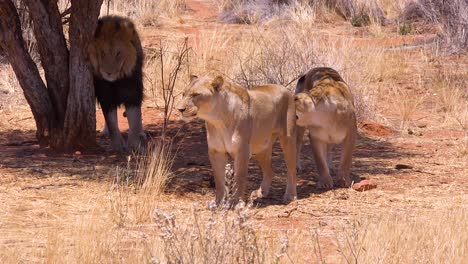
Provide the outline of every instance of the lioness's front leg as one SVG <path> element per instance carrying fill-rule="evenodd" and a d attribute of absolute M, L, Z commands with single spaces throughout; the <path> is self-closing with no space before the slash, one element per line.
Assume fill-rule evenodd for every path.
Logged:
<path fill-rule="evenodd" d="M 112 150 L 119 151 L 125 151 L 127 150 L 125 142 L 121 134 L 118 126 L 117 109 L 116 107 L 112 108 L 103 108 L 103 112 L 107 128 L 108 128 L 110 139 L 111 137 L 111 146 Z"/>
<path fill-rule="evenodd" d="M 237 202 L 241 199 L 244 200 L 245 198 L 246 181 L 248 170 L 248 165 L 250 157 L 250 147 L 248 142 L 239 142 L 239 146 L 237 151 L 234 156 L 234 170 L 235 180 L 237 188 L 233 198 L 235 204 Z"/>
<path fill-rule="evenodd" d="M 333 180 L 330 173 L 327 162 L 328 148 L 328 144 L 312 137 L 313 136 L 309 135 L 311 145 L 313 152 L 315 162 L 318 172 L 319 176 L 319 180 L 317 184 L 317 189 L 329 189 L 333 188 Z"/>
<path fill-rule="evenodd" d="M 343 144 L 342 149 L 340 160 L 339 170 L 336 181 L 336 185 L 339 187 L 350 187 L 351 183 L 350 173 L 350 169 L 352 164 L 352 155 L 354 150 L 356 137 L 356 129 L 353 127 L 344 140 Z"/>
<path fill-rule="evenodd" d="M 227 163 L 227 157 L 226 153 L 217 151 L 209 148 L 208 152 L 210 161 L 213 171 L 214 178 L 216 191 L 215 190 L 216 199 L 215 197 L 216 204 L 218 204 L 223 201 L 225 193 L 225 167 Z"/>

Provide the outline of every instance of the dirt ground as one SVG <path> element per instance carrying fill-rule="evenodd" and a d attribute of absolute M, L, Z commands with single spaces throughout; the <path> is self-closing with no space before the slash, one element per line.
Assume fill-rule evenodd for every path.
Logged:
<path fill-rule="evenodd" d="M 310 148 L 307 144 L 302 150 L 305 161 L 305 172 L 298 174 L 298 200 L 286 205 L 282 204 L 281 199 L 285 186 L 286 173 L 282 154 L 278 144 L 274 146 L 273 161 L 276 175 L 270 197 L 254 202 L 255 221 L 266 229 L 286 230 L 319 227 L 325 234 L 333 234 L 337 226 L 348 223 L 357 215 L 363 215 L 370 218 L 377 217 L 384 211 L 412 215 L 437 210 L 446 203 L 467 204 L 468 184 L 467 154 L 462 152 L 461 147 L 468 136 L 459 127 L 442 125 L 443 120 L 433 108 L 433 99 L 429 98 L 418 109 L 409 122 L 408 129 L 398 130 L 398 110 L 390 105 L 381 105 L 380 121 L 366 121 L 361 123 L 352 171 L 354 179 L 368 179 L 378 187 L 361 193 L 351 189 L 336 189 L 322 192 L 316 188 L 315 169 Z M 7 248 L 31 248 L 47 238 L 50 228 L 59 228 L 86 212 L 87 206 L 94 200 L 103 199 L 115 177 L 115 167 L 126 165 L 127 157 L 106 152 L 109 140 L 100 136 L 98 141 L 102 149 L 92 153 L 62 154 L 39 148 L 35 140 L 34 121 L 21 93 L 14 93 L 8 100 L 17 103 L 6 106 L 0 110 L 5 121 L 0 123 L 0 244 Z M 176 156 L 172 169 L 174 173 L 160 202 L 162 208 L 176 207 L 182 213 L 189 211 L 194 201 L 204 205 L 214 198 L 211 170 L 207 154 L 206 136 L 202 122 L 184 123 L 175 114 L 170 121 L 168 134 L 174 138 L 173 149 Z M 210 1 L 187 1 L 189 12 L 183 16 L 184 23 L 161 25 L 156 28 L 146 27 L 142 30 L 143 45 L 148 48 L 157 46 L 160 38 L 176 33 L 193 39 L 202 31 L 208 31 L 216 26 L 216 9 Z M 331 38 L 355 37 L 357 45 L 379 45 L 391 47 L 399 47 L 432 37 L 431 34 L 400 37 L 397 33 L 389 33 L 386 38 L 373 38 L 344 23 L 337 25 L 317 25 L 317 35 L 324 34 Z M 155 138 L 160 135 L 162 112 L 146 103 L 143 109 L 143 126 L 150 136 Z M 253 159 L 249 168 L 248 191 L 257 189 L 261 181 L 261 172 Z M 447 68 L 455 62 L 468 68 L 468 58 L 464 56 L 439 58 L 440 65 Z M 427 92 L 415 86 L 411 76 L 403 76 L 393 83 L 402 87 L 412 87 L 414 94 Z M 415 50 L 404 51 L 411 59 L 410 69 L 418 69 L 418 61 L 423 60 Z M 120 118 L 121 131 L 127 130 L 124 118 Z M 103 123 L 102 115 L 98 113 L 98 129 Z M 241 25 L 231 25 L 234 30 L 243 30 Z"/>

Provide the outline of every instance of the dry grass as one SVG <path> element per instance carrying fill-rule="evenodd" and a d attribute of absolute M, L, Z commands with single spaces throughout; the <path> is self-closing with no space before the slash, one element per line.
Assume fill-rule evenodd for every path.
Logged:
<path fill-rule="evenodd" d="M 393 170 L 387 168 L 377 176 L 366 172 L 379 180 L 379 190 L 360 194 L 351 190 L 337 190 L 313 195 L 290 205 L 270 205 L 264 208 L 239 207 L 229 211 L 207 208 L 202 204 L 192 204 L 194 199 L 204 202 L 212 196 L 188 192 L 181 195 L 165 194 L 164 189 L 169 177 L 174 177 L 171 167 L 173 155 L 168 145 L 159 144 L 144 155 L 130 157 L 127 165 L 110 172 L 115 182 L 108 183 L 97 180 L 89 189 L 84 180 L 66 179 L 84 185 L 80 191 L 73 192 L 73 187 L 56 190 L 44 188 L 28 192 L 15 185 L 0 186 L 0 192 L 19 199 L 14 202 L 0 202 L 0 231 L 7 234 L 0 237 L 0 263 L 300 263 L 464 263 L 468 255 L 468 228 L 464 171 L 451 171 L 449 166 L 424 163 L 413 156 L 404 161 L 426 170 L 435 169 L 434 174 L 387 174 Z M 466 71 L 454 73 L 449 69 L 419 77 L 413 65 L 415 58 L 401 51 L 392 51 L 377 45 L 361 45 L 351 33 L 341 38 L 326 37 L 310 24 L 300 24 L 308 19 L 318 22 L 326 16 L 330 22 L 338 16 L 327 7 L 301 5 L 297 2 L 287 24 L 272 20 L 269 24 L 243 28 L 240 35 L 235 27 L 215 25 L 212 30 L 199 31 L 189 42 L 192 49 L 174 86 L 176 95 L 184 88 L 189 74 L 221 74 L 247 87 L 268 82 L 279 83 L 294 89 L 296 76 L 315 66 L 329 66 L 338 70 L 353 90 L 359 119 L 378 119 L 383 105 L 391 105 L 399 114 L 400 128 L 407 127 L 413 120 L 415 112 L 424 107 L 427 98 L 413 91 L 430 90 L 436 99 L 435 110 L 445 121 L 444 127 L 454 127 L 464 130 L 466 135 L 460 150 L 463 158 L 468 152 Z M 159 86 L 161 64 L 168 74 L 177 63 L 177 51 L 182 38 L 163 39 L 163 64 L 154 51 L 146 50 L 145 87 L 157 106 L 163 107 Z M 144 25 L 147 16 L 154 17 L 160 8 L 155 1 L 111 1 L 112 12 L 131 16 Z M 0 90 L 10 91 L 17 88 L 10 69 L 0 71 Z M 392 10 L 394 17 L 405 1 L 380 0 L 382 10 Z M 375 158 L 378 166 L 392 167 L 399 159 Z M 405 90 L 406 78 L 423 79 L 414 90 Z M 456 158 L 442 153 L 439 158 L 459 169 Z M 433 186 L 447 177 L 448 173 L 459 180 L 446 185 Z M 47 174 L 32 180 L 28 174 L 27 181 L 60 180 Z M 380 24 L 372 23 L 370 29 L 375 36 L 382 30 Z M 365 163 L 375 157 L 358 157 L 356 162 Z M 166 8 L 169 13 L 180 8 L 172 5 Z M 280 214 L 285 210 L 293 213 L 286 218 Z M 69 208 L 61 204 L 61 200 L 69 200 Z M 20 184 L 27 180 L 12 176 Z M 247 18 L 256 24 L 261 18 Z M 408 185 L 405 178 L 416 178 Z M 286 232 L 280 223 L 287 223 Z M 27 128 L 21 122 L 16 127 Z M 373 144 L 362 147 L 372 149 Z M 74 196 L 61 196 L 64 192 Z M 296 227 L 297 222 L 305 225 Z M 448 197 L 462 197 L 457 200 Z"/>
<path fill-rule="evenodd" d="M 390 95 L 392 99 L 392 103 L 394 107 L 398 111 L 400 123 L 398 129 L 401 131 L 406 131 L 409 127 L 410 124 L 413 120 L 414 114 L 419 110 L 420 110 L 425 100 L 426 95 L 415 95 L 414 91 L 406 89 L 401 87 L 396 86 L 391 88 Z"/>
<path fill-rule="evenodd" d="M 466 52 L 468 49 L 468 33 L 466 29 L 468 28 L 468 2 L 464 0 L 452 0 L 448 1 L 438 0 L 418 0 L 409 2 L 405 7 L 401 16 L 401 20 L 412 22 L 418 20 L 435 23 L 441 25 L 444 45 L 447 52 Z"/>
<path fill-rule="evenodd" d="M 157 1 L 149 0 L 104 0 L 101 10 L 101 15 L 109 15 L 114 14 L 127 16 L 137 21 L 143 25 L 148 26 L 153 25 L 153 26 L 158 24 L 158 19 L 160 16 L 170 18 L 179 17 L 185 8 L 185 0 L 155 0 Z"/>
<path fill-rule="evenodd" d="M 391 80 L 406 74 L 408 65 L 403 55 L 395 53 L 390 53 L 381 47 L 357 47 L 352 38 L 344 40 L 323 39 L 316 34 L 313 27 L 294 24 L 281 26 L 275 25 L 266 30 L 255 27 L 244 31 L 242 40 L 235 40 L 230 33 L 220 28 L 209 34 L 202 35 L 193 47 L 194 55 L 190 59 L 190 71 L 196 74 L 221 74 L 245 87 L 250 87 L 261 84 L 270 83 L 280 84 L 286 86 L 293 91 L 298 77 L 313 67 L 328 66 L 337 69 L 343 76 L 353 90 L 356 100 L 357 111 L 359 120 L 372 119 L 378 118 L 377 99 L 380 93 L 387 93 L 382 89 L 378 89 L 383 80 Z"/>
<path fill-rule="evenodd" d="M 303 0 L 220 0 L 219 4 L 221 12 L 220 19 L 227 22 L 253 24 L 266 22 L 274 18 L 280 18 L 289 19 L 292 17 L 296 20 L 313 22 L 317 19 L 324 21 L 330 21 L 339 17 L 349 20 L 353 25 L 358 26 L 367 25 L 371 20 L 379 24 L 384 24 L 387 20 L 384 12 L 377 1 L 345 0 L 321 0 L 317 1 Z"/>
<path fill-rule="evenodd" d="M 376 221 L 365 219 L 353 222 L 351 228 L 342 229 L 337 236 L 337 244 L 340 252 L 346 263 L 464 263 L 468 254 L 468 236 L 465 231 L 468 227 L 468 211 L 466 207 L 444 208 L 436 212 L 419 212 L 418 216 L 402 215 L 381 215 Z"/>
<path fill-rule="evenodd" d="M 241 206 L 229 211 L 204 208 L 197 203 L 182 211 L 158 208 L 157 204 L 147 205 L 150 215 L 146 215 L 147 224 L 139 224 L 133 217 L 125 218 L 123 225 L 116 225 L 112 204 L 96 197 L 93 203 L 89 204 L 84 215 L 65 225 L 58 220 L 52 227 L 44 240 L 38 240 L 34 245 L 36 249 L 32 255 L 19 254 L 14 248 L 0 246 L 0 262 L 5 263 L 40 262 L 53 263 L 62 262 L 95 263 L 252 263 L 431 263 L 463 263 L 468 253 L 468 235 L 465 231 L 468 227 L 468 209 L 463 205 L 463 201 L 451 201 L 450 205 L 436 206 L 434 209 L 410 212 L 387 212 L 371 217 L 362 215 L 352 218 L 349 224 L 336 226 L 333 234 L 325 232 L 322 227 L 299 230 L 282 231 L 262 228 L 254 219 L 255 209 Z M 133 203 L 139 203 L 139 194 L 132 194 L 120 189 L 112 189 L 109 194 L 115 197 L 119 195 L 128 196 L 131 202 L 119 204 L 120 210 L 132 213 Z"/>
<path fill-rule="evenodd" d="M 468 155 L 468 91 L 467 89 L 468 85 L 467 70 L 462 67 L 456 67 L 461 71 L 440 69 L 436 74 L 430 76 L 430 86 L 436 98 L 437 113 L 443 117 L 444 123 L 448 126 L 455 127 L 461 129 L 465 134 L 464 138 L 460 144 L 458 144 L 459 151 L 462 156 Z"/>

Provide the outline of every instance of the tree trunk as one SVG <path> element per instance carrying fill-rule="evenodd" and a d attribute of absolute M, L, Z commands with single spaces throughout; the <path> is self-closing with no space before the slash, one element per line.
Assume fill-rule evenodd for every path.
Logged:
<path fill-rule="evenodd" d="M 40 145 L 46 147 L 49 143 L 49 138 L 51 134 L 51 127 L 56 127 L 52 120 L 56 120 L 56 116 L 46 87 L 40 76 L 37 66 L 31 58 L 28 52 L 23 39 L 19 17 L 15 7 L 11 0 L 0 0 L 0 45 L 4 51 L 7 58 L 10 63 L 21 86 L 26 99 L 31 108 L 36 124 L 37 130 L 36 135 Z"/>
<path fill-rule="evenodd" d="M 72 0 L 71 5 L 70 28 L 69 36 L 70 42 L 70 65 L 69 69 L 70 73 L 70 87 L 68 95 L 67 108 L 64 127 L 65 129 L 65 144 L 68 146 L 73 146 L 86 149 L 96 146 L 96 106 L 94 91 L 93 76 L 86 59 L 86 50 L 94 35 L 95 28 L 96 28 L 102 0 Z"/>
<path fill-rule="evenodd" d="M 0 0 L 0 46 L 11 64 L 35 119 L 37 128 L 37 138 L 41 146 L 50 146 L 56 149 L 88 149 L 96 146 L 96 137 L 95 104 L 93 78 L 86 57 L 87 44 L 92 40 L 96 26 L 102 0 L 72 0 L 69 37 L 70 41 L 70 52 L 68 52 L 62 28 L 61 19 L 57 5 L 57 0 L 23 0 L 27 5 L 34 24 L 34 33 L 37 40 L 39 52 L 47 83 L 47 87 L 42 80 L 37 67 L 27 50 L 22 34 L 19 16 L 12 0 Z"/>
<path fill-rule="evenodd" d="M 64 122 L 67 103 L 67 98 L 69 87 L 69 70 L 68 52 L 62 26 L 61 16 L 58 9 L 57 0 L 24 0 L 28 7 L 34 26 L 34 34 L 36 38 L 39 52 L 46 79 L 48 91 L 55 111 L 57 115 L 57 123 L 62 130 Z"/>

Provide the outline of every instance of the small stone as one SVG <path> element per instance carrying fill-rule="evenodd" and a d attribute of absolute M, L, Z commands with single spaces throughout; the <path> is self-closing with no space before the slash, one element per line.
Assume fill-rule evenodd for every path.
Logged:
<path fill-rule="evenodd" d="M 352 188 L 356 191 L 360 192 L 367 191 L 372 189 L 377 188 L 377 185 L 368 180 L 363 180 L 358 183 L 353 184 Z"/>
<path fill-rule="evenodd" d="M 81 152 L 79 151 L 77 151 L 73 154 L 77 155 L 81 155 Z"/>

